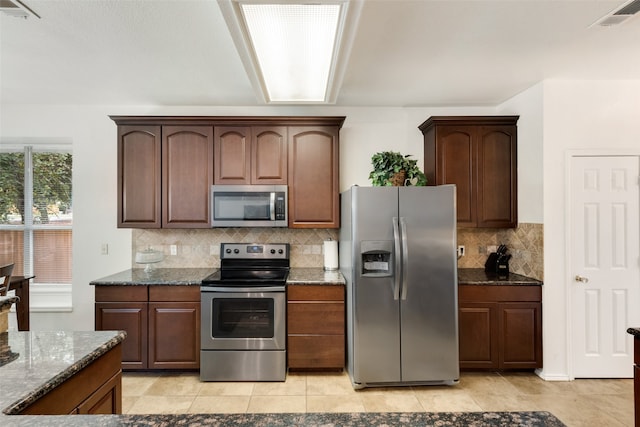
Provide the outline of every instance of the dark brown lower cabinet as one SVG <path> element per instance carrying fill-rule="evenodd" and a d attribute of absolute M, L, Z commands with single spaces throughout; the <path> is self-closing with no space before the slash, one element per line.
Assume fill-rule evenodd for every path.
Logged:
<path fill-rule="evenodd" d="M 287 326 L 288 330 L 287 347 L 287 364 L 290 369 L 308 370 L 321 369 L 343 369 L 345 362 L 345 322 L 344 285 L 288 285 L 287 290 L 288 297 L 287 312 Z"/>
<path fill-rule="evenodd" d="M 122 343 L 122 370 L 146 369 L 148 356 L 148 291 L 147 286 L 96 286 L 95 293 L 95 330 L 123 330 L 127 332 L 127 336 Z"/>
<path fill-rule="evenodd" d="M 155 285 L 153 286 L 96 286 L 95 323 L 96 330 L 125 330 L 128 337 L 123 341 L 122 370 L 169 369 L 178 369 L 195 370 L 199 369 L 200 343 L 200 286 L 183 286 Z"/>
<path fill-rule="evenodd" d="M 122 414 L 121 364 L 122 344 L 118 345 L 34 402 L 20 413 L 24 415 L 54 415 L 77 414 Z"/>
<path fill-rule="evenodd" d="M 200 343 L 200 302 L 149 302 L 149 369 L 199 369 Z"/>
<path fill-rule="evenodd" d="M 461 369 L 513 370 L 524 369 L 542 368 L 542 307 L 540 286 L 521 286 L 503 285 L 497 286 L 483 285 L 460 285 L 459 290 L 459 348 Z"/>

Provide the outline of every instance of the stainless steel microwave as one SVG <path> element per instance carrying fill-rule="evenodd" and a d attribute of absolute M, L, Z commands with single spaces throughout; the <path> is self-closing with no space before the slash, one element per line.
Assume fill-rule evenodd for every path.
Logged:
<path fill-rule="evenodd" d="M 211 189 L 211 219 L 212 227 L 288 227 L 287 185 L 213 185 Z"/>

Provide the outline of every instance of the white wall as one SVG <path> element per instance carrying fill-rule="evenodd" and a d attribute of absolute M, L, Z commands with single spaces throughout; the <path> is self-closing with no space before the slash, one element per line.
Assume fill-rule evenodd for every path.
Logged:
<path fill-rule="evenodd" d="M 634 150 L 638 152 L 640 145 L 640 122 L 637 117 L 640 110 L 640 81 L 573 81 L 551 80 L 544 83 L 543 109 L 544 213 L 544 281 L 543 296 L 544 366 L 542 377 L 550 379 L 567 379 L 570 375 L 570 361 L 567 312 L 567 290 L 570 284 L 571 273 L 565 263 L 568 248 L 565 212 L 567 208 L 566 187 L 567 151 L 572 150 L 601 150 L 613 153 Z"/>
<path fill-rule="evenodd" d="M 543 84 L 539 83 L 500 105 L 497 109 L 497 113 L 501 115 L 519 115 L 518 126 L 518 219 L 520 223 L 528 223 L 543 224 L 543 150 Z"/>

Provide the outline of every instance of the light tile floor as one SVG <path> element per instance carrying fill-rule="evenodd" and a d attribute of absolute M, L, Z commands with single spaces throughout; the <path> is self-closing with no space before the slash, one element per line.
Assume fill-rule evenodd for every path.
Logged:
<path fill-rule="evenodd" d="M 346 373 L 289 373 L 285 382 L 236 383 L 200 382 L 198 373 L 128 373 L 123 373 L 123 413 L 132 414 L 203 413 L 356 412 L 459 412 L 482 411 L 549 411 L 569 426 L 633 426 L 633 379 L 580 379 L 569 382 L 546 382 L 532 373 L 462 373 L 459 384 L 452 386 L 441 386 L 374 388 L 357 391 L 353 389 Z"/>

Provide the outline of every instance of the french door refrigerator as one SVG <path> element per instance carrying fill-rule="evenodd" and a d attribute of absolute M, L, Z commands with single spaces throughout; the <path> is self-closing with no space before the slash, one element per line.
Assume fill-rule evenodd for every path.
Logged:
<path fill-rule="evenodd" d="M 354 388 L 379 386 L 433 384 L 456 384 L 459 378 L 455 185 L 420 187 L 364 187 L 354 186 L 341 194 L 340 269 L 346 279 L 347 345 L 347 370 Z"/>

